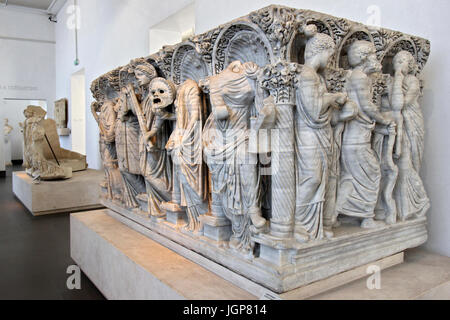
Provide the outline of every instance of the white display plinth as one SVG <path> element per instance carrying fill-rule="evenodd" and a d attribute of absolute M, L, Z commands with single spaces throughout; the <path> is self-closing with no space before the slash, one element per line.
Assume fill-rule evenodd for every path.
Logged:
<path fill-rule="evenodd" d="M 155 300 L 162 299 L 179 300 L 183 299 L 194 300 L 246 300 L 258 298 L 245 291 L 188 259 L 183 257 L 143 235 L 131 229 L 105 213 L 106 210 L 92 211 L 72 214 L 70 226 L 71 232 L 71 257 L 108 300 Z"/>
<path fill-rule="evenodd" d="M 102 208 L 104 206 L 100 204 L 100 184 L 104 176 L 102 171 L 88 169 L 88 170 L 73 173 L 73 177 L 67 180 L 49 181 L 42 181 L 37 184 L 33 183 L 33 179 L 24 172 L 13 172 L 13 192 L 16 196 L 34 216 L 67 212 L 74 212 L 86 210 Z"/>

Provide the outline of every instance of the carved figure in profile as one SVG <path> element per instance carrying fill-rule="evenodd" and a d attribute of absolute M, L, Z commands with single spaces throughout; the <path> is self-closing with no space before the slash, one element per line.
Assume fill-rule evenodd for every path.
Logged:
<path fill-rule="evenodd" d="M 423 156 L 424 146 L 424 121 L 420 105 L 418 100 L 421 94 L 421 87 L 419 79 L 415 75 L 417 67 L 414 57 L 408 51 L 401 51 L 393 58 L 393 65 L 395 73 L 392 85 L 390 88 L 390 101 L 398 126 L 398 133 L 396 143 L 395 161 L 399 170 L 399 175 L 396 186 L 394 190 L 394 197 L 396 201 L 398 214 L 401 221 L 416 217 L 424 216 L 430 205 L 423 183 L 419 175 Z"/>
<path fill-rule="evenodd" d="M 205 166 L 203 163 L 202 128 L 206 118 L 205 104 L 203 100 L 203 95 L 197 83 L 193 80 L 187 80 L 179 87 L 176 101 L 175 102 L 177 119 L 175 129 L 171 135 L 166 147 L 171 156 L 174 167 L 174 187 L 172 201 L 176 204 L 186 209 L 188 219 L 188 223 L 184 229 L 194 233 L 199 233 L 202 227 L 198 216 L 208 213 L 208 203 L 207 174 Z"/>
<path fill-rule="evenodd" d="M 332 154 L 333 132 L 330 124 L 333 106 L 344 105 L 347 101 L 347 95 L 343 93 L 328 93 L 324 76 L 321 72 L 325 69 L 334 52 L 335 46 L 333 39 L 325 34 L 317 33 L 316 25 L 309 25 L 304 28 L 305 35 L 309 38 L 305 51 L 305 65 L 297 76 L 296 87 L 296 100 L 297 112 L 295 116 L 295 139 L 297 166 L 295 229 L 294 234 L 296 239 L 301 242 L 322 239 L 324 235 L 323 224 L 324 205 L 325 201 Z M 328 238 L 332 236 L 331 230 L 327 229 L 325 234 Z"/>
<path fill-rule="evenodd" d="M 395 120 L 381 113 L 378 106 L 372 102 L 372 93 L 373 87 L 370 75 L 381 71 L 381 64 L 377 59 L 375 47 L 370 41 L 356 41 L 349 47 L 348 54 L 349 63 L 352 69 L 346 84 L 346 90 L 350 99 L 356 102 L 358 113 L 355 118 L 347 122 L 344 130 L 341 157 L 341 173 L 338 191 L 337 212 L 341 215 L 362 219 L 361 228 L 377 228 L 385 223 L 374 220 L 376 206 L 380 189 L 381 172 L 379 161 L 371 145 L 372 135 L 377 123 L 387 127 L 387 133 L 395 134 Z"/>
<path fill-rule="evenodd" d="M 140 123 L 136 114 L 135 104 L 130 98 L 134 98 L 138 105 L 148 94 L 148 87 L 150 83 L 157 75 L 155 68 L 148 62 L 141 60 L 131 61 L 131 65 L 121 72 L 121 74 L 133 74 L 137 80 L 136 84 L 137 88 L 134 88 L 132 83 L 125 84 L 126 80 L 121 81 L 122 86 L 119 101 L 119 106 L 118 119 L 116 123 L 116 146 L 119 168 L 125 183 L 125 187 L 123 197 L 123 201 L 128 208 L 138 208 L 137 196 L 146 192 L 145 183 L 141 173 L 139 144 L 141 132 Z"/>
<path fill-rule="evenodd" d="M 91 104 L 91 111 L 99 127 L 100 133 L 100 151 L 101 157 L 105 171 L 105 177 L 104 186 L 107 191 L 107 197 L 111 200 L 122 201 L 122 194 L 124 186 L 124 182 L 119 170 L 115 142 L 115 128 L 117 119 L 118 107 L 120 107 L 118 99 L 104 101 L 102 104 L 95 102 Z"/>
<path fill-rule="evenodd" d="M 266 220 L 262 216 L 261 210 L 260 177 L 258 170 L 257 154 L 249 153 L 249 125 L 251 113 L 254 108 L 255 98 L 255 90 L 252 82 L 256 80 L 256 76 L 259 69 L 256 64 L 249 62 L 244 64 L 239 61 L 234 61 L 224 71 L 217 75 L 209 77 L 204 83 L 210 93 L 210 99 L 212 107 L 212 113 L 205 125 L 203 136 L 204 153 L 211 175 L 211 193 L 220 201 L 226 216 L 232 223 L 232 236 L 230 240 L 230 247 L 248 253 L 252 251 L 251 234 L 251 227 L 260 228 L 266 224 Z"/>
<path fill-rule="evenodd" d="M 176 94 L 176 88 L 173 83 L 163 78 L 154 78 L 148 85 L 148 92 L 144 97 L 142 103 L 138 101 L 130 86 L 127 93 L 131 98 L 132 103 L 138 119 L 141 131 L 141 135 L 139 140 L 140 170 L 145 179 L 146 193 L 139 195 L 141 200 L 146 200 L 148 205 L 148 212 L 151 216 L 158 217 L 162 217 L 166 214 L 162 211 L 161 203 L 170 201 L 172 188 L 172 167 L 170 158 L 165 148 L 169 138 L 170 132 L 170 121 L 176 120 L 175 115 L 166 109 L 173 104 Z"/>

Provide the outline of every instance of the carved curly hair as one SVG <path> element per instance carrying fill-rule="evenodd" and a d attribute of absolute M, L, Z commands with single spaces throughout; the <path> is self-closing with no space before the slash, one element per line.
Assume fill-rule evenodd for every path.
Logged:
<path fill-rule="evenodd" d="M 374 44 L 368 41 L 360 40 L 358 40 L 351 44 L 351 45 L 348 50 L 348 61 L 350 66 L 353 67 L 360 65 L 362 62 L 366 60 L 368 56 L 376 52 L 376 50 Z"/>
<path fill-rule="evenodd" d="M 319 33 L 316 25 L 311 24 L 303 27 L 303 33 L 308 39 L 305 50 L 305 58 L 308 59 L 325 50 L 332 49 L 334 50 L 336 46 L 333 39 L 328 35 L 323 33 Z"/>
<path fill-rule="evenodd" d="M 415 74 L 417 71 L 417 65 L 416 61 L 414 57 L 410 52 L 403 50 L 399 52 L 394 56 L 393 63 L 394 65 L 400 62 L 401 61 L 407 61 L 408 63 L 408 73 L 411 74 Z"/>

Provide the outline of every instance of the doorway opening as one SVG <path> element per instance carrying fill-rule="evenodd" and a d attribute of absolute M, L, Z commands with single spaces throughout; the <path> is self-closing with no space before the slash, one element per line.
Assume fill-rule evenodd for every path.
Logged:
<path fill-rule="evenodd" d="M 70 110 L 71 116 L 72 146 L 72 151 L 85 155 L 86 153 L 86 107 L 85 76 L 85 70 L 83 69 L 71 75 L 71 106 Z"/>

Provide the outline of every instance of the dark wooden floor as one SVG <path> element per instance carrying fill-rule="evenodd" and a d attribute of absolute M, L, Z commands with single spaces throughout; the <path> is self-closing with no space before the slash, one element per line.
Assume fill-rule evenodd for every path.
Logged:
<path fill-rule="evenodd" d="M 37 217 L 33 217 L 12 193 L 12 171 L 22 170 L 20 166 L 14 166 L 7 169 L 6 178 L 0 178 L 0 299 L 52 300 L 105 299 L 102 295 L 90 281 L 82 274 L 81 290 L 71 290 L 67 289 L 66 283 L 69 276 L 66 272 L 68 267 L 75 264 L 70 257 L 70 231 L 69 213 Z"/>

